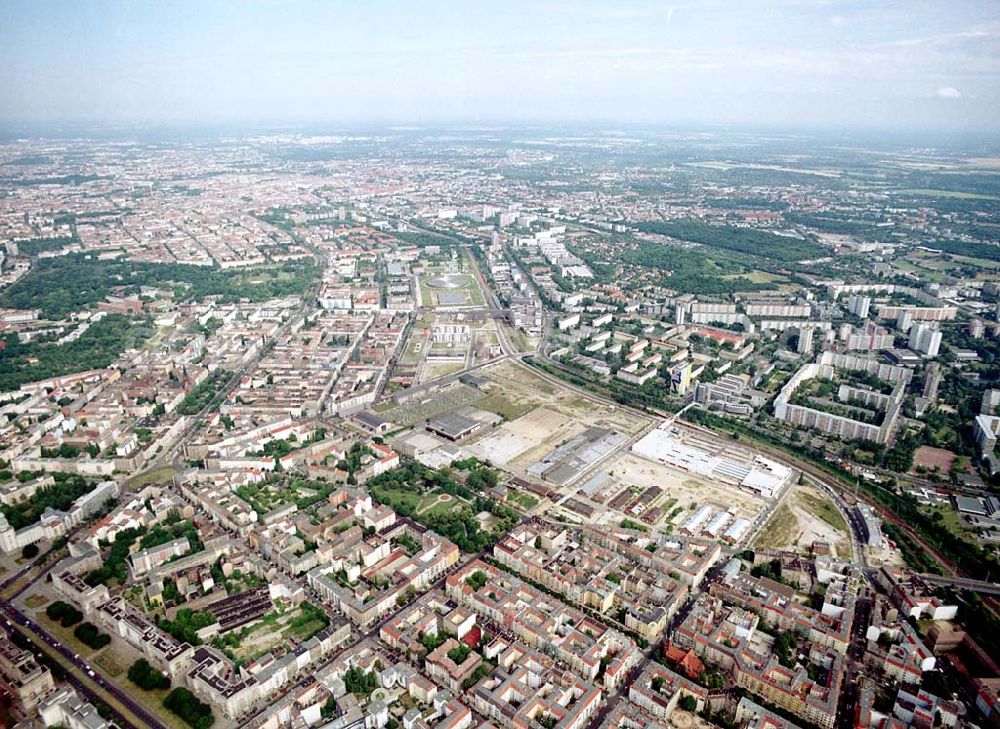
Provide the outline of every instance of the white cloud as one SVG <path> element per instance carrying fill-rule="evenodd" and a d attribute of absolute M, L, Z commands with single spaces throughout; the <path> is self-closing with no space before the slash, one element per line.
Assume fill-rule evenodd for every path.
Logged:
<path fill-rule="evenodd" d="M 937 98 L 946 99 L 956 99 L 961 98 L 962 94 L 958 89 L 948 86 L 941 87 L 936 90 L 935 95 Z"/>

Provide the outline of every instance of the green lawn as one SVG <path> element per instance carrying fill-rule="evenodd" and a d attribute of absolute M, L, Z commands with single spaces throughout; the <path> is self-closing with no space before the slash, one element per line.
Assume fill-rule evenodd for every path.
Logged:
<path fill-rule="evenodd" d="M 497 414 L 509 421 L 516 419 L 527 413 L 535 407 L 535 404 L 531 402 L 515 402 L 496 392 L 492 392 L 475 402 L 475 406 L 480 409 L 492 412 Z"/>
<path fill-rule="evenodd" d="M 379 487 L 378 492 L 388 501 L 405 510 L 413 510 L 409 513 L 421 516 L 428 516 L 449 513 L 467 502 L 452 495 L 446 502 L 439 501 L 437 497 L 448 495 L 441 491 L 434 491 L 424 494 L 411 490 L 396 488 Z M 373 498 L 378 499 L 377 495 L 373 494 Z"/>
<path fill-rule="evenodd" d="M 953 257 L 957 261 L 975 266 L 992 270 L 1000 268 L 1000 261 L 993 261 L 986 259 L 964 256 L 956 256 Z"/>
<path fill-rule="evenodd" d="M 93 663 L 107 675 L 114 678 L 124 674 L 128 667 L 123 657 L 117 653 L 114 649 L 109 647 L 102 653 L 94 659 Z"/>
<path fill-rule="evenodd" d="M 414 364 L 418 363 L 426 352 L 425 348 L 427 341 L 421 335 L 418 340 L 415 333 L 408 343 L 400 362 L 410 364 Z M 421 351 L 417 352 L 416 349 L 419 345 Z"/>
<path fill-rule="evenodd" d="M 798 495 L 800 502 L 809 513 L 823 521 L 835 529 L 845 532 L 847 531 L 847 526 L 845 521 L 841 514 L 831 502 L 824 498 L 807 492 L 801 491 Z"/>
<path fill-rule="evenodd" d="M 282 631 L 282 636 L 285 638 L 295 637 L 302 641 L 308 640 L 316 633 L 323 629 L 326 625 L 321 619 L 314 619 L 297 626 L 291 625 L 286 628 Z"/>
<path fill-rule="evenodd" d="M 936 512 L 941 514 L 942 520 L 942 524 L 953 534 L 961 539 L 968 539 L 970 535 L 968 530 L 961 525 L 959 514 L 956 510 L 949 506 L 947 507 L 936 507 L 930 510 L 932 513 Z"/>
<path fill-rule="evenodd" d="M 529 510 L 538 504 L 538 499 L 532 495 L 523 492 L 515 491 L 508 491 L 508 500 L 517 506 L 525 510 Z"/>
<path fill-rule="evenodd" d="M 932 189 L 904 189 L 897 191 L 897 194 L 920 196 L 949 198 L 987 200 L 997 201 L 1000 197 L 989 195 L 956 191 Z"/>
<path fill-rule="evenodd" d="M 132 478 L 129 483 L 130 487 L 143 485 L 148 483 L 163 484 L 170 482 L 176 473 L 174 468 L 167 466 L 155 470 L 142 473 Z"/>
<path fill-rule="evenodd" d="M 785 276 L 761 270 L 754 270 L 743 274 L 739 273 L 727 274 L 720 277 L 724 279 L 729 280 L 738 278 L 742 276 L 747 278 L 753 283 L 767 284 L 770 283 L 788 283 L 789 279 Z"/>

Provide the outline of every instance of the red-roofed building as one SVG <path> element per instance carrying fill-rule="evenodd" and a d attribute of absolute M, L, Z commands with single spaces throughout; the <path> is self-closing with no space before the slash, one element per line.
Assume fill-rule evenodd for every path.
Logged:
<path fill-rule="evenodd" d="M 480 642 L 482 635 L 481 629 L 477 626 L 475 626 L 464 635 L 460 640 L 474 650 L 477 648 Z"/>
<path fill-rule="evenodd" d="M 705 665 L 695 653 L 691 650 L 684 651 L 683 649 L 672 645 L 668 642 L 664 648 L 664 652 L 665 656 L 669 662 L 684 673 L 688 678 L 697 679 L 705 670 Z"/>

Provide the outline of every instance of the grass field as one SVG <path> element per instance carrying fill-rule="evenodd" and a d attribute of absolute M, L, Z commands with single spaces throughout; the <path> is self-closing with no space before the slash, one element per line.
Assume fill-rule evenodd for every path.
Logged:
<path fill-rule="evenodd" d="M 524 510 L 529 510 L 538 504 L 538 499 L 532 495 L 523 492 L 513 491 L 508 491 L 508 501 L 512 503 L 516 506 Z"/>
<path fill-rule="evenodd" d="M 975 266 L 992 270 L 1000 269 L 1000 261 L 993 261 L 986 259 L 964 256 L 956 256 L 953 257 L 957 261 Z"/>
<path fill-rule="evenodd" d="M 407 344 L 400 362 L 408 364 L 415 364 L 421 361 L 425 353 L 428 340 L 424 336 L 420 333 L 414 333 Z"/>
<path fill-rule="evenodd" d="M 924 265 L 924 261 L 922 259 L 919 264 L 909 261 L 901 259 L 893 262 L 897 269 L 906 273 L 917 273 L 928 281 L 941 282 L 948 278 L 943 272 Z"/>
<path fill-rule="evenodd" d="M 446 274 L 439 272 L 421 274 L 419 280 L 422 302 L 425 307 L 477 306 L 483 306 L 485 302 L 483 295 L 474 277 L 469 274 Z M 435 288 L 429 285 L 430 280 L 446 275 L 460 281 L 461 287 L 448 289 L 442 288 Z M 438 297 L 439 293 L 460 291 L 466 293 L 466 300 L 460 304 L 453 304 L 441 303 Z"/>
<path fill-rule="evenodd" d="M 752 546 L 765 549 L 781 547 L 795 540 L 798 523 L 792 511 L 787 504 L 782 504 L 774 513 L 771 518 L 764 526 L 754 541 Z"/>
<path fill-rule="evenodd" d="M 147 483 L 162 484 L 170 482 L 177 471 L 169 466 L 168 466 L 139 474 L 128 481 L 130 487 L 142 485 Z"/>
<path fill-rule="evenodd" d="M 49 599 L 43 595 L 34 594 L 25 599 L 25 605 L 30 608 L 35 609 L 46 606 L 49 603 Z"/>
<path fill-rule="evenodd" d="M 421 379 L 422 382 L 435 379 L 459 372 L 465 368 L 464 361 L 441 361 L 425 362 Z"/>
<path fill-rule="evenodd" d="M 754 283 L 762 284 L 779 283 L 788 283 L 789 279 L 785 276 L 761 270 L 754 270 L 747 273 L 741 273 L 727 274 L 719 277 L 726 280 L 732 280 L 740 277 L 744 277 Z"/>
<path fill-rule="evenodd" d="M 535 405 L 530 402 L 517 402 L 507 398 L 503 395 L 497 392 L 492 392 L 476 402 L 475 407 L 492 412 L 503 417 L 507 420 L 513 420 L 529 412 Z"/>
<path fill-rule="evenodd" d="M 896 191 L 899 194 L 933 197 L 981 200 L 1000 200 L 1000 197 L 990 195 L 933 189 L 905 189 Z"/>
<path fill-rule="evenodd" d="M 264 616 L 256 622 L 235 632 L 227 634 L 224 642 L 228 651 L 239 661 L 245 663 L 255 660 L 289 640 L 305 641 L 324 627 L 326 623 L 318 617 L 306 620 L 301 618 L 308 617 L 301 607 L 286 609 L 278 609 Z"/>
<path fill-rule="evenodd" d="M 165 725 L 171 729 L 190 729 L 189 725 L 163 706 L 163 701 L 172 689 L 147 691 L 140 689 L 125 677 L 118 679 L 118 684 L 135 700 L 153 714 Z M 216 715 L 216 721 L 220 718 Z"/>
<path fill-rule="evenodd" d="M 835 506 L 829 501 L 821 496 L 818 496 L 808 492 L 801 491 L 797 495 L 800 502 L 807 511 L 839 531 L 847 532 L 847 526 L 845 520 Z"/>
<path fill-rule="evenodd" d="M 461 502 L 446 494 L 435 492 L 423 494 L 401 489 L 382 489 L 386 495 L 391 497 L 394 501 L 412 508 L 414 513 L 424 514 L 449 513 Z M 448 496 L 448 500 L 441 500 L 441 496 Z"/>
<path fill-rule="evenodd" d="M 171 326 L 158 329 L 156 333 L 150 339 L 146 341 L 142 348 L 146 351 L 152 351 L 160 345 L 162 341 L 171 335 L 177 327 Z"/>
<path fill-rule="evenodd" d="M 128 667 L 124 658 L 112 648 L 109 647 L 102 653 L 93 660 L 93 663 L 111 678 L 115 678 L 125 673 Z"/>
<path fill-rule="evenodd" d="M 961 539 L 970 539 L 970 535 L 969 530 L 962 526 L 958 512 L 950 507 L 936 507 L 929 510 L 933 513 L 935 511 L 941 514 L 942 519 L 941 523 L 954 535 Z"/>
<path fill-rule="evenodd" d="M 498 322 L 498 326 L 502 327 L 508 342 L 520 352 L 524 352 L 528 351 L 536 346 L 536 340 L 529 338 L 524 332 L 517 328 Z"/>

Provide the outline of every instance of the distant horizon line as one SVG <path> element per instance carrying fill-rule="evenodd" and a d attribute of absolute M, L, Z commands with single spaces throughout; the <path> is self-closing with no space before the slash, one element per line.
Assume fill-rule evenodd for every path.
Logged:
<path fill-rule="evenodd" d="M 395 134 L 450 131 L 464 133 L 483 132 L 552 131 L 557 130 L 605 134 L 614 132 L 653 133 L 783 134 L 793 136 L 831 136 L 857 134 L 867 137 L 916 139 L 922 137 L 937 139 L 948 137 L 965 140 L 976 139 L 1000 144 L 1000 128 L 988 129 L 969 127 L 901 127 L 885 125 L 835 123 L 824 124 L 804 123 L 693 121 L 650 121 L 610 119 L 571 120 L 567 119 L 529 120 L 463 118 L 430 120 L 372 118 L 367 120 L 323 119 L 304 120 L 280 119 L 205 120 L 93 119 L 0 119 L 0 136 L 19 136 L 61 138 L 69 134 L 106 136 L 131 133 L 189 133 L 234 134 L 291 133 L 313 136 L 376 131 Z"/>

